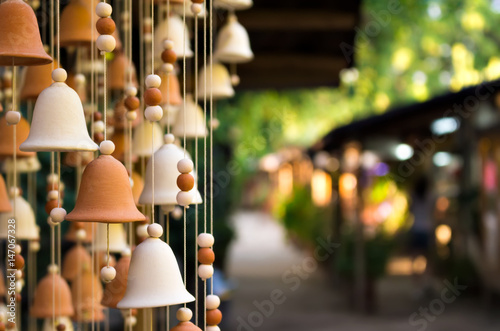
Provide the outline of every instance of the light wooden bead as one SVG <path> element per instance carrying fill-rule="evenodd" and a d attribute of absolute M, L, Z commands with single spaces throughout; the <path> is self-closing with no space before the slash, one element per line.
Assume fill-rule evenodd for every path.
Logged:
<path fill-rule="evenodd" d="M 142 225 L 138 225 L 136 229 L 137 236 L 141 238 L 144 238 L 148 236 L 148 224 L 140 224 Z"/>
<path fill-rule="evenodd" d="M 84 229 L 78 229 L 76 232 L 75 236 L 76 236 L 77 241 L 81 241 L 80 242 L 86 239 L 87 235 L 86 230 Z"/>
<path fill-rule="evenodd" d="M 193 171 L 194 166 L 193 161 L 187 158 L 183 158 L 185 159 L 181 159 L 177 164 L 177 168 L 180 173 L 189 173 L 192 171 Z"/>
<path fill-rule="evenodd" d="M 80 86 L 84 85 L 86 81 L 85 75 L 84 75 L 80 73 L 78 74 L 76 74 L 74 80 L 75 78 L 75 83 Z"/>
<path fill-rule="evenodd" d="M 192 13 L 196 15 L 200 14 L 203 8 L 203 6 L 202 5 L 197 3 L 193 3 L 190 8 Z"/>
<path fill-rule="evenodd" d="M 163 46 L 165 50 L 169 50 L 173 49 L 174 45 L 174 42 L 171 40 L 167 40 L 169 39 L 165 40 L 164 39 Z"/>
<path fill-rule="evenodd" d="M 105 126 L 103 121 L 100 120 L 98 121 L 93 122 L 93 128 L 95 133 L 100 133 L 104 132 L 104 126 Z"/>
<path fill-rule="evenodd" d="M 112 12 L 112 6 L 109 4 L 102 2 L 101 2 L 97 4 L 96 9 L 96 13 L 99 17 L 103 18 L 111 16 Z"/>
<path fill-rule="evenodd" d="M 52 79 L 56 82 L 65 82 L 67 78 L 67 73 L 65 69 L 61 68 L 58 68 L 52 71 Z"/>
<path fill-rule="evenodd" d="M 134 96 L 127 96 L 125 99 L 124 103 L 126 108 L 129 110 L 135 110 L 139 108 L 140 106 L 140 99 Z"/>
<path fill-rule="evenodd" d="M 155 106 L 161 104 L 162 100 L 162 95 L 161 91 L 157 88 L 148 88 L 148 89 L 144 91 L 144 101 L 146 105 L 151 106 Z"/>
<path fill-rule="evenodd" d="M 161 57 L 163 62 L 173 64 L 176 62 L 177 58 L 177 56 L 174 50 L 172 49 L 166 49 L 162 52 Z"/>
<path fill-rule="evenodd" d="M 206 248 L 201 248 L 198 252 L 198 261 L 202 264 L 212 264 L 215 260 L 215 255 L 214 251 L 210 248 L 208 248 L 204 247 Z"/>
<path fill-rule="evenodd" d="M 152 122 L 157 122 L 161 120 L 163 116 L 163 110 L 161 106 L 155 105 L 157 106 L 148 106 L 145 110 L 145 118 Z"/>
<path fill-rule="evenodd" d="M 50 215 L 50 214 L 53 209 L 58 207 L 58 203 L 57 200 L 48 200 L 45 206 L 45 210 L 48 215 Z"/>
<path fill-rule="evenodd" d="M 96 45 L 98 49 L 104 52 L 111 52 L 115 49 L 116 45 L 116 41 L 113 35 L 101 35 L 97 38 L 96 43 Z"/>
<path fill-rule="evenodd" d="M 14 263 L 15 269 L 20 270 L 24 268 L 25 263 L 24 259 L 21 254 L 16 254 L 14 258 Z"/>
<path fill-rule="evenodd" d="M 40 246 L 40 242 L 38 241 L 31 241 L 30 247 L 29 245 L 31 251 L 33 252 L 37 252 L 39 251 L 41 247 Z"/>
<path fill-rule="evenodd" d="M 163 72 L 170 73 L 174 72 L 175 69 L 173 64 L 169 63 L 164 63 L 161 65 L 161 69 Z"/>
<path fill-rule="evenodd" d="M 116 24 L 112 18 L 107 17 L 105 18 L 100 18 L 96 23 L 96 28 L 100 35 L 112 35 L 116 28 Z"/>
<path fill-rule="evenodd" d="M 170 134 L 166 134 L 164 137 L 165 144 L 173 144 L 175 141 L 175 136 L 173 134 L 169 133 Z"/>
<path fill-rule="evenodd" d="M 55 208 L 51 210 L 50 215 L 51 218 L 54 223 L 61 223 L 65 218 L 67 213 L 65 209 L 63 208 Z"/>
<path fill-rule="evenodd" d="M 183 214 L 183 212 L 182 208 L 181 208 L 177 206 L 176 206 L 172 212 L 172 215 L 173 219 L 178 220 L 180 220 Z"/>
<path fill-rule="evenodd" d="M 16 197 L 20 196 L 22 191 L 21 190 L 19 187 L 11 187 L 9 191 L 10 195 L 10 196 L 15 197 Z"/>
<path fill-rule="evenodd" d="M 130 315 L 125 318 L 125 324 L 127 327 L 131 327 L 135 326 L 137 322 L 137 318 L 134 316 Z"/>
<path fill-rule="evenodd" d="M 182 174 L 178 176 L 177 181 L 177 185 L 181 191 L 190 191 L 194 188 L 195 180 L 194 182 L 194 177 L 190 174 Z"/>
<path fill-rule="evenodd" d="M 8 111 L 5 116 L 5 118 L 8 124 L 10 125 L 14 125 L 18 124 L 21 118 L 21 114 L 19 112 L 15 111 Z"/>
<path fill-rule="evenodd" d="M 221 331 L 221 330 L 218 326 L 214 325 L 215 326 L 208 326 L 208 324 L 205 330 L 206 331 Z"/>
<path fill-rule="evenodd" d="M 176 197 L 177 203 L 181 206 L 185 207 L 192 203 L 194 197 L 192 192 L 188 191 L 187 192 L 183 191 L 179 191 Z"/>
<path fill-rule="evenodd" d="M 127 120 L 132 122 L 136 120 L 137 118 L 137 112 L 134 110 L 130 111 L 129 110 L 126 114 L 126 116 Z"/>
<path fill-rule="evenodd" d="M 22 249 L 21 245 L 17 244 L 16 244 L 14 248 L 14 252 L 17 254 L 21 254 Z"/>
<path fill-rule="evenodd" d="M 15 272 L 15 276 L 16 280 L 19 280 L 23 278 L 23 271 L 19 269 L 18 268 Z"/>
<path fill-rule="evenodd" d="M 212 234 L 208 233 L 202 233 L 198 235 L 197 242 L 198 245 L 203 248 L 209 248 L 213 246 L 215 241 L 214 237 Z"/>
<path fill-rule="evenodd" d="M 215 309 L 211 310 L 207 310 L 206 313 L 206 321 L 207 325 L 214 326 L 220 324 L 220 323 L 222 320 L 222 314 L 220 310 L 218 309 Z"/>
<path fill-rule="evenodd" d="M 240 77 L 238 75 L 234 74 L 232 75 L 231 76 L 231 84 L 234 86 L 238 86 L 240 82 Z"/>
<path fill-rule="evenodd" d="M 152 223 L 154 224 L 150 224 L 147 228 L 147 232 L 150 237 L 155 238 L 159 238 L 161 237 L 163 233 L 163 229 L 161 225 L 157 223 Z"/>
<path fill-rule="evenodd" d="M 160 76 L 152 74 L 150 75 L 148 75 L 145 80 L 146 86 L 148 88 L 159 88 L 161 84 L 161 80 Z"/>
<path fill-rule="evenodd" d="M 52 264 L 48 266 L 48 270 L 47 268 L 49 274 L 51 274 L 58 273 L 59 269 L 57 265 L 53 264 Z"/>
<path fill-rule="evenodd" d="M 201 264 L 198 268 L 198 274 L 201 279 L 205 280 L 209 279 L 213 276 L 214 270 L 212 265 Z"/>
<path fill-rule="evenodd" d="M 116 270 L 114 267 L 110 266 L 106 266 L 102 268 L 100 273 L 102 281 L 106 283 L 108 283 L 115 279 L 116 275 Z"/>
<path fill-rule="evenodd" d="M 110 140 L 106 140 L 102 142 L 101 141 L 99 149 L 102 155 L 110 155 L 114 152 L 115 148 L 115 144 L 111 141 Z"/>
<path fill-rule="evenodd" d="M 59 192 L 56 190 L 52 190 L 48 192 L 47 196 L 48 200 L 57 200 L 59 196 Z"/>
<path fill-rule="evenodd" d="M 125 93 L 128 97 L 129 96 L 133 97 L 137 95 L 137 88 L 133 86 L 128 86 L 125 91 Z"/>
<path fill-rule="evenodd" d="M 206 305 L 207 309 L 217 309 L 220 305 L 221 301 L 219 297 L 216 295 L 208 295 L 206 298 Z"/>
<path fill-rule="evenodd" d="M 184 308 L 179 308 L 176 313 L 176 318 L 181 322 L 186 322 L 191 320 L 193 315 L 192 311 L 188 308 L 186 308 L 182 307 Z"/>

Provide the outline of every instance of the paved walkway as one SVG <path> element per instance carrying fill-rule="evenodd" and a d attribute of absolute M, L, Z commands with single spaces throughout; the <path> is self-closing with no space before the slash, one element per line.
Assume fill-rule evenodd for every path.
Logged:
<path fill-rule="evenodd" d="M 236 331 L 329 331 L 333 330 L 350 331 L 368 330 L 373 331 L 448 331 L 474 330 L 487 331 L 500 330 L 500 314 L 486 314 L 478 300 L 460 296 L 452 303 L 444 304 L 442 300 L 416 303 L 411 297 L 411 280 L 404 277 L 384 279 L 378 283 L 379 302 L 377 314 L 372 316 L 359 315 L 351 311 L 342 296 L 330 285 L 327 275 L 320 270 L 306 275 L 303 280 L 291 274 L 294 265 L 301 265 L 309 257 L 286 242 L 284 230 L 267 215 L 259 212 L 238 212 L 233 219 L 238 238 L 232 246 L 229 262 L 229 275 L 236 285 L 230 313 L 225 315 L 225 329 Z M 437 316 L 431 313 L 427 320 L 421 316 L 415 316 L 414 325 L 409 324 L 409 317 L 420 309 L 432 307 Z"/>

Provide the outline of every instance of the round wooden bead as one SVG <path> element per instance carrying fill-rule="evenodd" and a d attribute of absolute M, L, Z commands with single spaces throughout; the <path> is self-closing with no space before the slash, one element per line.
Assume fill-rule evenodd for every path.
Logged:
<path fill-rule="evenodd" d="M 208 295 L 206 298 L 206 306 L 208 310 L 217 309 L 220 305 L 221 301 L 219 297 L 216 295 Z"/>
<path fill-rule="evenodd" d="M 213 246 L 215 241 L 215 240 L 212 234 L 208 233 L 202 233 L 198 235 L 197 242 L 200 247 L 205 248 L 209 248 Z"/>
<path fill-rule="evenodd" d="M 105 140 L 100 143 L 99 149 L 101 153 L 102 154 L 106 155 L 110 155 L 114 152 L 115 148 L 115 144 L 111 141 L 109 140 Z"/>
<path fill-rule="evenodd" d="M 24 258 L 20 254 L 16 254 L 14 258 L 14 261 L 15 269 L 22 270 L 25 264 Z"/>
<path fill-rule="evenodd" d="M 80 86 L 84 85 L 86 81 L 85 75 L 84 75 L 80 73 L 78 74 L 76 74 L 74 80 L 75 78 L 75 83 Z"/>
<path fill-rule="evenodd" d="M 213 276 L 214 270 L 212 265 L 201 264 L 198 268 L 198 274 L 201 279 L 205 280 L 210 278 Z"/>
<path fill-rule="evenodd" d="M 48 192 L 47 196 L 48 200 L 57 200 L 59 196 L 59 192 L 56 190 L 52 190 Z"/>
<path fill-rule="evenodd" d="M 56 82 L 65 82 L 67 78 L 67 73 L 65 69 L 61 68 L 58 68 L 52 71 L 52 79 Z"/>
<path fill-rule="evenodd" d="M 94 134 L 93 138 L 96 143 L 100 144 L 104 139 L 104 134 L 102 133 L 94 133 Z"/>
<path fill-rule="evenodd" d="M 190 174 L 182 174 L 178 176 L 177 181 L 177 185 L 181 191 L 189 191 L 193 189 L 194 187 L 194 177 Z"/>
<path fill-rule="evenodd" d="M 58 273 L 59 269 L 57 265 L 53 264 L 52 264 L 48 266 L 48 270 L 47 268 L 49 274 L 51 274 Z"/>
<path fill-rule="evenodd" d="M 100 273 L 102 281 L 106 283 L 108 283 L 115 279 L 116 275 L 116 270 L 114 267 L 110 266 L 106 266 L 102 268 Z"/>
<path fill-rule="evenodd" d="M 105 126 L 103 121 L 100 120 L 98 121 L 93 122 L 93 128 L 95 133 L 100 133 L 104 132 L 104 126 Z"/>
<path fill-rule="evenodd" d="M 63 208 L 55 208 L 51 210 L 50 215 L 51 218 L 54 223 L 61 223 L 65 218 L 67 213 L 65 209 Z"/>
<path fill-rule="evenodd" d="M 94 121 L 98 121 L 102 120 L 103 116 L 102 117 L 102 113 L 98 112 L 94 112 L 92 115 L 93 122 Z"/>
<path fill-rule="evenodd" d="M 136 120 L 137 118 L 137 112 L 134 110 L 130 111 L 129 110 L 126 114 L 126 116 L 127 120 L 132 122 Z"/>
<path fill-rule="evenodd" d="M 206 313 L 206 319 L 207 325 L 219 325 L 222 320 L 222 314 L 220 310 L 218 309 L 215 309 L 211 310 L 207 310 Z"/>
<path fill-rule="evenodd" d="M 86 239 L 87 236 L 86 231 L 85 229 L 78 229 L 76 232 L 75 236 L 76 236 L 77 241 L 81 241 L 80 242 Z"/>
<path fill-rule="evenodd" d="M 179 308 L 176 313 L 176 318 L 181 322 L 185 322 L 190 321 L 193 315 L 192 311 L 188 308 L 186 308 L 182 307 L 184 308 Z"/>
<path fill-rule="evenodd" d="M 138 237 L 143 238 L 147 237 L 148 235 L 148 224 L 141 224 L 137 226 L 136 231 Z"/>
<path fill-rule="evenodd" d="M 198 261 L 202 264 L 212 264 L 215 260 L 215 255 L 214 251 L 210 248 L 201 248 L 198 252 Z"/>
<path fill-rule="evenodd" d="M 185 159 L 181 159 L 177 164 L 177 168 L 180 173 L 186 174 L 191 172 L 192 171 L 193 171 L 194 166 L 193 161 L 187 158 L 183 158 Z"/>
<path fill-rule="evenodd" d="M 134 316 L 130 315 L 125 318 L 125 324 L 127 327 L 131 327 L 135 326 L 137 322 L 137 318 Z"/>
<path fill-rule="evenodd" d="M 112 6 L 109 4 L 102 2 L 101 2 L 97 4 L 96 9 L 96 13 L 99 17 L 103 18 L 111 16 L 112 12 Z"/>
<path fill-rule="evenodd" d="M 221 329 L 217 326 L 216 325 L 212 326 L 207 325 L 206 329 L 204 330 L 207 331 L 221 331 Z"/>
<path fill-rule="evenodd" d="M 15 330 L 16 326 L 17 325 L 13 322 L 11 322 L 9 321 L 6 326 L 7 330 Z M 16 301 L 21 301 L 21 295 L 20 294 L 16 295 Z"/>
<path fill-rule="evenodd" d="M 63 324 L 58 324 L 56 328 L 57 331 L 64 331 L 66 330 L 66 326 Z"/>
<path fill-rule="evenodd" d="M 169 63 L 163 63 L 161 66 L 161 70 L 167 73 L 172 73 L 174 70 L 175 69 L 173 64 Z"/>
<path fill-rule="evenodd" d="M 140 106 L 140 99 L 134 96 L 127 96 L 125 99 L 124 103 L 126 108 L 129 110 L 135 110 L 139 108 Z"/>
<path fill-rule="evenodd" d="M 17 244 L 16 244 L 14 248 L 14 252 L 17 254 L 20 254 L 21 253 L 22 249 L 21 245 Z"/>
<path fill-rule="evenodd" d="M 202 4 L 203 4 L 204 0 L 192 0 L 193 3 Z"/>
<path fill-rule="evenodd" d="M 159 238 L 161 237 L 163 233 L 163 229 L 161 225 L 157 223 L 152 223 L 154 224 L 150 224 L 147 228 L 147 232 L 149 236 L 155 238 Z"/>
<path fill-rule="evenodd" d="M 116 45 L 116 41 L 113 35 L 101 35 L 97 38 L 96 43 L 96 45 L 99 50 L 106 52 L 111 52 L 115 49 Z"/>
<path fill-rule="evenodd" d="M 173 134 L 169 133 L 170 134 L 166 134 L 164 137 L 165 144 L 173 144 L 175 141 L 175 136 Z"/>
<path fill-rule="evenodd" d="M 192 203 L 194 197 L 192 192 L 190 191 L 184 192 L 186 191 L 179 191 L 176 197 L 177 203 L 181 206 L 185 207 Z"/>
<path fill-rule="evenodd" d="M 190 8 L 192 13 L 196 15 L 200 14 L 203 8 L 203 6 L 201 4 L 197 3 L 193 3 Z"/>
<path fill-rule="evenodd" d="M 128 97 L 129 96 L 133 97 L 137 95 L 137 88 L 133 86 L 128 86 L 125 91 L 125 93 Z"/>
<path fill-rule="evenodd" d="M 32 252 L 38 252 L 40 249 L 41 248 L 40 243 L 39 241 L 31 241 L 31 243 L 29 247 Z"/>
<path fill-rule="evenodd" d="M 58 203 L 57 200 L 48 200 L 45 206 L 45 211 L 49 216 L 52 210 L 53 209 L 58 207 Z"/>
<path fill-rule="evenodd" d="M 177 58 L 177 56 L 174 50 L 172 49 L 166 49 L 162 52 L 161 57 L 163 62 L 173 64 L 176 62 Z"/>
<path fill-rule="evenodd" d="M 160 76 L 153 74 L 149 75 L 148 75 L 145 80 L 146 86 L 148 88 L 159 88 L 161 84 L 161 80 Z"/>
<path fill-rule="evenodd" d="M 169 50 L 173 49 L 174 45 L 174 42 L 171 40 L 166 39 L 165 41 L 164 39 L 163 45 L 164 49 Z"/>
<path fill-rule="evenodd" d="M 14 125 L 18 124 L 21 118 L 21 114 L 19 112 L 15 111 L 9 111 L 5 114 L 5 118 L 8 124 L 10 125 Z"/>
<path fill-rule="evenodd" d="M 96 23 L 96 28 L 100 35 L 111 35 L 115 31 L 116 27 L 114 20 L 111 18 L 108 17 L 104 18 L 100 18 Z"/>
<path fill-rule="evenodd" d="M 161 106 L 156 105 L 154 106 L 147 106 L 144 113 L 146 118 L 147 119 L 152 122 L 157 122 L 161 120 L 163 116 L 163 110 Z"/>
<path fill-rule="evenodd" d="M 162 99 L 162 95 L 161 91 L 157 88 L 149 88 L 145 90 L 144 95 L 144 101 L 146 105 L 151 106 L 155 106 L 161 104 Z"/>

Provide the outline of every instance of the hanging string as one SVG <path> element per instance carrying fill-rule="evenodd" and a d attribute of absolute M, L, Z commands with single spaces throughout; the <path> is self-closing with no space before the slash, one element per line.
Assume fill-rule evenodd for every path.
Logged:
<path fill-rule="evenodd" d="M 210 230 L 213 235 L 213 127 L 214 126 L 210 125 Z M 210 1 L 210 86 L 213 87 L 213 3 L 214 2 Z M 210 123 L 213 123 L 213 91 L 210 87 Z M 211 294 L 213 294 L 213 277 L 210 282 L 210 286 Z"/>
<path fill-rule="evenodd" d="M 152 210 L 152 224 L 156 223 L 155 222 L 155 209 L 154 205 L 155 201 L 155 185 L 154 187 L 155 179 L 154 181 L 155 175 L 155 167 L 154 138 L 154 126 L 152 122 L 152 142 L 151 146 L 152 154 L 151 158 L 152 166 L 152 206 L 151 204 Z"/>
<path fill-rule="evenodd" d="M 107 63 L 106 54 L 107 53 L 103 52 L 104 75 L 103 92 L 103 100 L 104 98 L 103 104 L 104 102 L 103 108 L 104 128 L 104 140 L 107 140 Z"/>
<path fill-rule="evenodd" d="M 183 9 L 183 33 L 182 37 L 183 43 L 183 108 L 183 119 L 184 133 L 183 137 L 184 151 L 184 159 L 186 156 L 186 111 L 187 111 L 186 107 L 187 103 L 186 98 L 187 98 L 186 93 L 186 76 L 187 72 L 186 67 L 186 46 L 187 40 L 186 35 L 187 31 L 186 26 L 186 7 L 184 4 Z"/>
<path fill-rule="evenodd" d="M 195 102 L 199 101 L 198 100 L 198 18 L 196 13 L 194 17 L 195 25 L 195 73 L 194 75 L 195 79 L 194 86 Z M 195 205 L 195 239 L 194 243 L 195 253 L 195 270 L 197 270 L 198 260 L 197 238 L 198 234 L 198 230 L 199 212 L 198 205 Z M 195 277 L 195 303 L 196 301 L 195 310 L 195 324 L 198 325 L 199 323 L 199 286 L 199 282 L 198 277 Z M 195 169 L 198 169 L 198 118 L 199 117 L 195 116 Z M 194 179 L 197 180 L 197 178 Z"/>
<path fill-rule="evenodd" d="M 204 41 L 204 79 L 204 118 L 204 122 L 206 126 L 207 120 L 207 57 L 207 18 L 205 13 L 204 18 L 204 29 L 203 33 Z M 206 234 L 207 230 L 207 182 L 208 184 L 207 175 L 207 136 L 205 133 L 204 138 L 204 186 L 204 193 L 203 197 L 204 201 L 204 221 L 203 219 L 204 231 Z M 203 279 L 203 296 L 204 300 L 203 309 L 203 330 L 206 330 L 207 326 L 206 319 L 206 303 L 207 285 L 207 281 Z M 209 14 L 212 15 L 212 13 Z"/>
<path fill-rule="evenodd" d="M 170 240 L 170 214 L 168 211 L 166 214 L 166 222 L 165 226 L 166 230 L 166 243 L 169 244 Z M 166 309 L 166 330 L 169 330 L 170 328 L 170 306 L 167 306 Z"/>
<path fill-rule="evenodd" d="M 61 201 L 62 198 L 61 193 L 61 157 L 60 152 L 57 152 L 57 156 L 58 186 L 58 207 L 60 208 L 62 204 Z M 57 224 L 57 256 L 58 262 L 57 260 L 59 275 L 61 272 L 61 237 L 61 223 Z M 58 306 L 59 312 L 58 316 L 60 317 L 61 309 L 61 292 L 59 289 L 58 294 Z"/>
<path fill-rule="evenodd" d="M 154 68 L 155 56 L 154 49 L 155 51 L 154 32 L 155 23 L 154 6 L 154 2 L 155 1 L 151 0 L 151 70 L 153 75 L 154 73 Z"/>
<path fill-rule="evenodd" d="M 54 47 L 54 43 L 53 41 L 55 32 L 54 25 L 54 0 L 50 0 L 50 35 L 51 40 L 50 47 L 51 56 L 54 60 L 55 52 Z M 56 69 L 55 68 L 55 61 L 53 61 L 52 64 L 52 70 Z"/>

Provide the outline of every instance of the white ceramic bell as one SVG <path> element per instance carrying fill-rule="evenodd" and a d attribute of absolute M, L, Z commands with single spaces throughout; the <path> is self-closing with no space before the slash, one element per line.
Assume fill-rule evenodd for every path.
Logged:
<path fill-rule="evenodd" d="M 208 99 L 210 96 L 210 92 L 212 92 L 213 98 L 217 100 L 229 98 L 234 96 L 234 90 L 231 82 L 231 78 L 229 73 L 226 67 L 222 64 L 217 62 L 213 62 L 213 65 L 207 64 L 207 67 L 203 67 L 200 71 L 198 81 L 198 92 L 199 90 L 198 99 L 204 99 L 205 95 Z M 207 79 L 206 86 L 207 90 L 205 92 L 205 76 Z M 210 78 L 211 70 L 212 72 L 212 83 Z M 212 67 L 212 70 L 209 69 Z"/>
<path fill-rule="evenodd" d="M 158 150 L 163 144 L 163 133 L 160 125 L 155 121 L 152 125 L 150 121 L 144 120 L 136 127 L 133 134 L 132 149 L 133 154 L 142 157 L 149 157 L 152 153 L 152 147 L 153 145 L 154 151 Z M 154 127 L 154 138 L 152 135 L 153 125 Z"/>
<path fill-rule="evenodd" d="M 128 275 L 126 292 L 122 300 L 117 304 L 117 308 L 121 309 L 136 308 L 147 308 L 167 306 L 195 301 L 195 299 L 186 289 L 183 283 L 177 260 L 170 246 L 160 239 L 164 230 L 157 223 L 149 226 L 148 231 L 149 237 L 139 244 L 135 249 L 132 254 Z"/>
<path fill-rule="evenodd" d="M 77 93 L 66 84 L 67 75 L 64 69 L 59 68 L 53 71 L 52 75 L 55 82 L 49 87 L 44 90 L 39 96 L 34 107 L 32 123 L 28 138 L 19 146 L 22 151 L 59 151 L 63 152 L 74 151 L 96 151 L 98 146 L 89 136 L 86 125 L 83 107 L 80 99 Z"/>
<path fill-rule="evenodd" d="M 115 223 L 113 224 L 109 224 L 109 248 L 110 252 L 116 253 L 120 253 L 128 247 L 126 241 L 126 233 L 124 227 L 122 223 Z M 107 225 L 104 223 L 97 223 L 97 237 L 95 245 L 95 249 L 98 251 L 107 251 Z"/>
<path fill-rule="evenodd" d="M 15 226 L 16 230 L 15 234 L 17 239 L 24 240 L 34 240 L 39 239 L 39 230 L 36 224 L 35 216 L 31 205 L 20 195 L 18 189 L 14 199 L 9 199 L 12 206 L 15 198 L 16 210 L 15 218 L 16 222 Z M 13 211 L 9 212 L 3 213 L 0 214 L 0 238 L 5 240 L 8 236 L 8 221 L 13 218 Z"/>
<path fill-rule="evenodd" d="M 250 46 L 250 42 L 248 34 L 245 28 L 238 22 L 237 18 L 234 14 L 230 14 L 225 25 L 220 30 L 218 37 L 214 55 L 217 60 L 227 63 L 243 63 L 251 61 L 254 56 Z"/>
<path fill-rule="evenodd" d="M 65 327 L 65 331 L 74 331 L 73 324 L 70 318 L 71 317 L 64 316 L 60 316 L 62 317 L 56 317 L 55 322 L 54 322 L 52 318 L 48 318 L 44 320 L 43 328 L 42 331 L 53 331 L 57 330 L 56 327 L 60 324 L 64 325 Z"/>
<path fill-rule="evenodd" d="M 166 127 L 168 126 L 172 127 L 175 123 L 175 120 L 180 108 L 180 105 L 172 105 L 164 104 L 162 106 L 164 114 L 160 122 Z"/>
<path fill-rule="evenodd" d="M 163 42 L 167 39 L 173 41 L 173 49 L 180 60 L 184 55 L 188 58 L 192 57 L 193 53 L 189 41 L 189 33 L 187 27 L 183 23 L 183 19 L 177 15 L 172 15 L 158 25 L 155 31 L 155 51 L 157 59 L 156 63 L 161 63 L 160 56 L 164 49 Z"/>
<path fill-rule="evenodd" d="M 36 172 L 41 169 L 41 165 L 36 155 L 24 158 L 20 158 L 16 160 L 16 169 L 18 173 L 25 173 Z M 14 159 L 8 158 L 3 161 L 2 167 L 2 173 L 12 173 L 14 169 L 13 160 Z"/>
<path fill-rule="evenodd" d="M 250 8 L 254 5 L 252 0 L 214 0 L 214 7 L 226 10 L 245 10 Z"/>
<path fill-rule="evenodd" d="M 180 174 L 177 168 L 177 163 L 185 157 L 184 150 L 178 146 L 174 144 L 175 139 L 173 135 L 165 135 L 165 144 L 155 153 L 154 162 L 155 172 L 154 199 L 155 205 L 162 205 L 165 211 L 172 211 L 177 203 L 176 197 L 180 190 L 177 184 L 177 179 Z M 152 159 L 150 159 L 146 167 L 145 184 L 141 195 L 139 199 L 140 204 L 152 204 Z M 202 203 L 201 195 L 197 188 L 196 174 L 193 170 L 191 173 L 195 179 L 195 184 L 192 191 L 194 197 L 193 204 L 198 204 Z M 189 154 L 186 154 L 186 157 L 190 158 Z"/>
<path fill-rule="evenodd" d="M 184 104 L 182 104 L 180 109 L 177 113 L 172 131 L 175 136 L 181 137 L 185 134 L 187 138 L 199 138 L 203 137 L 207 135 L 207 129 L 202 108 L 196 103 L 194 101 L 192 94 L 187 94 L 185 98 L 186 98 L 186 108 L 184 108 Z"/>

